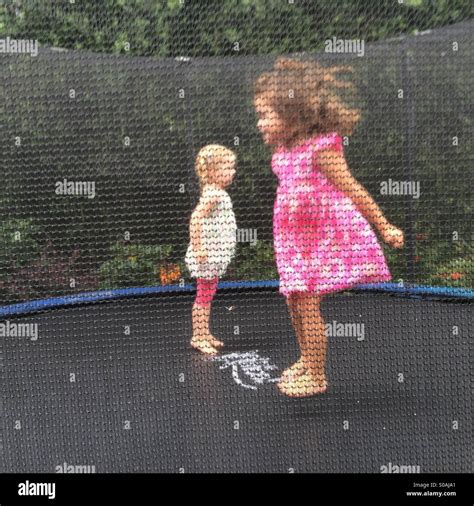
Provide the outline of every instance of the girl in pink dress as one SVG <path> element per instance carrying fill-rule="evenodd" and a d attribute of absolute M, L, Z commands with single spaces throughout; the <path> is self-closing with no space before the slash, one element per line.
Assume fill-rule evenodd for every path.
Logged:
<path fill-rule="evenodd" d="M 280 58 L 270 72 L 262 74 L 255 83 L 254 103 L 258 116 L 258 126 L 265 143 L 273 147 L 272 169 L 278 178 L 279 184 L 274 209 L 273 229 L 275 254 L 280 280 L 280 292 L 286 296 L 301 355 L 299 360 L 284 372 L 278 386 L 281 392 L 292 397 L 302 397 L 324 392 L 328 386 L 325 371 L 327 343 L 324 320 L 320 311 L 322 296 L 365 283 L 383 282 L 392 279 L 383 252 L 371 225 L 378 231 L 383 241 L 393 247 L 402 248 L 404 241 L 403 232 L 388 222 L 377 205 L 361 184 L 354 179 L 345 161 L 341 135 L 350 135 L 360 116 L 359 110 L 348 107 L 334 91 L 335 88 L 352 88 L 351 83 L 336 79 L 336 73 L 351 70 L 346 67 L 325 68 L 315 63 Z"/>

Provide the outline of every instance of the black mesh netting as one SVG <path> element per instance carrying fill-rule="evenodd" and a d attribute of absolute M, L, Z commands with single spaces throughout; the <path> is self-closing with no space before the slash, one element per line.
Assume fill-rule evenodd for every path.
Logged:
<path fill-rule="evenodd" d="M 0 249 L 1 361 L 5 386 L 2 471 L 54 471 L 64 463 L 84 469 L 91 465 L 98 471 L 131 471 L 378 472 L 398 466 L 429 472 L 469 471 L 469 333 L 473 318 L 469 304 L 432 301 L 441 293 L 471 297 L 474 281 L 472 230 L 472 29 L 470 2 L 378 1 L 165 2 L 67 2 L 10 0 L 0 6 L 0 140 L 3 180 L 0 190 Z M 271 167 L 272 152 L 257 129 L 254 84 L 281 56 L 325 67 L 348 66 L 355 93 L 340 88 L 340 97 L 362 113 L 352 135 L 340 133 L 348 166 L 390 223 L 403 230 L 405 243 L 401 250 L 379 243 L 392 277 L 382 291 L 363 282 L 329 292 L 322 302 L 327 349 L 328 391 L 296 401 L 278 391 L 276 383 L 281 371 L 302 355 L 311 370 L 311 351 L 306 350 L 282 297 L 261 286 L 280 278 L 275 257 L 273 214 L 278 181 Z M 235 179 L 227 189 L 237 221 L 236 253 L 219 281 L 245 282 L 227 291 L 218 289 L 209 323 L 214 334 L 226 343 L 215 359 L 206 360 L 187 345 L 196 328 L 192 313 L 194 283 L 184 259 L 190 240 L 190 217 L 201 197 L 195 169 L 196 155 L 205 144 L 219 144 L 233 150 L 237 158 Z M 114 298 L 95 305 L 72 305 L 88 291 L 91 298 Z M 403 287 L 413 287 L 419 298 L 403 299 L 391 297 Z M 125 300 L 128 295 L 145 295 L 144 287 L 152 288 L 148 297 Z M 308 313 L 302 327 L 315 336 Z"/>

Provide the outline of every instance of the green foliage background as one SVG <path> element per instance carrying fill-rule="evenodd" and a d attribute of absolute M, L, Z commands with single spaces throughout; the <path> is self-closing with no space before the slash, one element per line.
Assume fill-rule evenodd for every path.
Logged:
<path fill-rule="evenodd" d="M 369 42 L 439 27 L 470 19 L 474 11 L 471 0 L 370 0 L 366 1 L 356 0 L 293 0 L 163 0 L 159 1 L 139 0 L 64 1 L 20 0 L 6 0 L 0 10 L 0 32 L 18 38 L 28 37 L 40 40 L 42 44 L 71 49 L 86 49 L 99 52 L 116 53 L 124 52 L 124 42 L 130 42 L 130 54 L 162 57 L 177 56 L 235 56 L 234 43 L 240 41 L 240 55 L 263 54 L 280 54 L 290 52 L 314 51 L 322 48 L 322 41 L 333 36 L 341 38 L 362 38 Z"/>
<path fill-rule="evenodd" d="M 473 125 L 466 106 L 473 75 L 468 64 L 473 46 L 463 39 L 469 31 L 452 32 L 461 37 L 461 51 L 440 57 L 451 50 L 452 35 L 418 36 L 409 42 L 404 36 L 472 19 L 472 1 L 460 0 L 299 1 L 295 0 L 157 1 L 136 0 L 70 1 L 10 0 L 0 4 L 0 37 L 38 39 L 42 48 L 65 48 L 66 52 L 47 50 L 35 59 L 1 54 L 0 117 L 4 183 L 0 191 L 2 218 L 0 256 L 0 298 L 4 301 L 89 289 L 156 284 L 156 263 L 163 261 L 158 252 L 167 250 L 167 259 L 181 264 L 188 241 L 188 218 L 198 195 L 192 167 L 194 154 L 204 143 L 217 142 L 235 148 L 239 162 L 237 180 L 230 190 L 240 228 L 258 229 L 258 248 L 242 244 L 227 277 L 231 279 L 266 279 L 277 276 L 271 250 L 271 214 L 276 183 L 270 169 L 270 154 L 262 143 L 255 126 L 251 92 L 252 80 L 280 54 L 319 55 L 323 62 L 348 62 L 354 66 L 363 118 L 345 151 L 352 170 L 381 205 L 389 219 L 406 230 L 409 247 L 402 251 L 386 251 L 394 279 L 410 279 L 408 266 L 413 265 L 414 282 L 436 285 L 473 287 L 472 236 L 473 209 L 469 173 L 472 154 L 467 141 Z M 326 38 L 364 39 L 371 48 L 370 58 L 330 57 L 321 53 Z M 421 181 L 422 199 L 409 202 L 406 197 L 383 197 L 378 190 L 381 179 L 406 179 L 408 166 L 413 178 Z M 52 191 L 55 182 L 65 178 L 96 181 L 99 199 L 58 198 Z M 131 232 L 131 243 L 139 258 L 131 264 L 118 245 L 126 231 Z M 63 287 L 63 277 L 50 281 L 60 269 L 81 283 Z M 17 288 L 23 279 L 35 279 L 34 286 L 18 295 Z M 398 98 L 393 90 L 411 89 L 411 104 Z M 21 244 L 12 239 L 20 227 L 24 240 Z M 409 129 L 410 109 L 415 113 L 414 131 Z M 77 88 L 78 96 L 73 102 L 68 95 L 70 88 Z M 187 93 L 183 101 L 176 92 L 183 87 Z M 22 139 L 21 149 L 12 142 L 19 135 Z M 125 148 L 123 138 L 130 136 L 132 144 Z M 459 136 L 459 145 L 453 147 L 452 136 Z M 407 157 L 411 141 L 413 160 Z M 192 57 L 188 63 L 175 57 Z"/>

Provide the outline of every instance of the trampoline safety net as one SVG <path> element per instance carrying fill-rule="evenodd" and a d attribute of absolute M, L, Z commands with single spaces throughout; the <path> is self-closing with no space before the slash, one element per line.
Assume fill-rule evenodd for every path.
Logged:
<path fill-rule="evenodd" d="M 0 5 L 0 144 L 3 176 L 0 197 L 0 357 L 3 407 L 0 472 L 316 472 L 321 473 L 472 472 L 470 367 L 474 281 L 472 142 L 473 26 L 469 1 L 433 2 L 426 0 L 317 2 L 301 0 L 199 2 L 186 0 L 159 2 L 141 0 L 96 2 L 7 0 Z"/>

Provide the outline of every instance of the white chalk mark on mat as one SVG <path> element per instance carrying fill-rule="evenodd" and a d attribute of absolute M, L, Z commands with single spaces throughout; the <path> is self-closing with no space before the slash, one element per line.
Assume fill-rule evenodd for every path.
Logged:
<path fill-rule="evenodd" d="M 239 385 L 245 388 L 256 390 L 258 385 L 275 382 L 281 378 L 275 378 L 271 376 L 270 372 L 276 370 L 277 366 L 271 364 L 268 358 L 260 356 L 257 351 L 238 353 L 231 353 L 209 359 L 216 362 L 221 362 L 220 369 L 224 369 L 231 368 L 233 380 Z M 240 378 L 244 377 L 245 382 Z"/>

